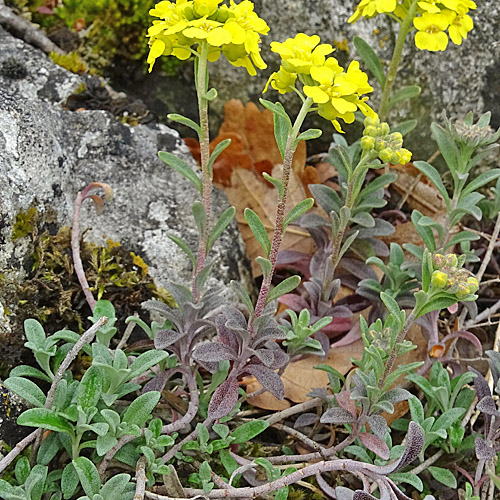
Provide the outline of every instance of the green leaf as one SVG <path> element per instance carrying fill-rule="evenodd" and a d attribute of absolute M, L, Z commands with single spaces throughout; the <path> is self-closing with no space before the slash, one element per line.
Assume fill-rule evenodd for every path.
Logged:
<path fill-rule="evenodd" d="M 46 401 L 46 397 L 42 390 L 32 381 L 19 377 L 10 377 L 3 383 L 8 389 L 27 401 L 32 405 L 39 407 L 43 407 Z"/>
<path fill-rule="evenodd" d="M 255 420 L 253 421 L 247 422 L 233 430 L 230 435 L 233 439 L 233 443 L 240 444 L 246 443 L 261 433 L 269 427 L 269 423 L 265 421 L 261 420 Z"/>
<path fill-rule="evenodd" d="M 161 393 L 157 391 L 151 391 L 140 396 L 129 405 L 123 414 L 121 420 L 130 425 L 136 425 L 142 428 L 151 415 L 152 410 L 156 407 L 161 397 Z"/>
<path fill-rule="evenodd" d="M 430 473 L 434 479 L 448 487 L 453 489 L 457 488 L 457 482 L 455 477 L 451 471 L 447 469 L 442 468 L 433 466 L 431 466 L 427 469 Z"/>
<path fill-rule="evenodd" d="M 405 473 L 391 473 L 388 477 L 397 483 L 405 483 L 410 485 L 420 492 L 424 491 L 423 490 L 423 483 L 417 475 L 410 472 Z"/>
<path fill-rule="evenodd" d="M 87 457 L 79 457 L 71 462 L 72 463 L 76 471 L 83 489 L 87 495 L 91 498 L 99 493 L 101 486 L 101 482 L 99 474 L 95 465 Z"/>
<path fill-rule="evenodd" d="M 439 192 L 443 198 L 448 208 L 450 201 L 447 191 L 442 181 L 441 176 L 437 170 L 433 166 L 428 163 L 424 161 L 417 161 L 413 163 L 416 168 L 421 172 L 429 179 Z"/>
<path fill-rule="evenodd" d="M 203 203 L 199 201 L 195 201 L 192 206 L 192 211 L 199 234 L 202 235 L 205 233 L 206 225 L 206 211 Z"/>
<path fill-rule="evenodd" d="M 198 290 L 201 290 L 204 286 L 209 276 L 212 271 L 213 265 L 213 263 L 206 263 L 204 268 L 197 274 L 195 282 L 195 285 Z"/>
<path fill-rule="evenodd" d="M 23 456 L 16 462 L 15 469 L 15 475 L 16 479 L 19 484 L 24 484 L 27 479 L 29 475 L 31 470 L 28 458 Z"/>
<path fill-rule="evenodd" d="M 267 258 L 269 257 L 271 249 L 271 243 L 269 237 L 265 228 L 262 222 L 259 217 L 254 211 L 247 207 L 244 212 L 244 216 L 251 230 L 257 241 L 263 249 Z"/>
<path fill-rule="evenodd" d="M 441 153 L 452 173 L 456 173 L 458 169 L 458 163 L 460 155 L 458 149 L 449 132 L 434 122 L 431 125 L 432 136 L 437 143 Z"/>
<path fill-rule="evenodd" d="M 367 42 L 364 41 L 361 37 L 355 36 L 353 41 L 356 49 L 359 55 L 368 68 L 378 81 L 380 85 L 382 90 L 384 89 L 386 80 L 381 61 L 374 51 Z"/>
<path fill-rule="evenodd" d="M 209 101 L 212 101 L 216 99 L 218 94 L 216 89 L 215 88 L 211 88 L 208 92 L 205 93 L 204 98 Z"/>
<path fill-rule="evenodd" d="M 329 149 L 330 162 L 337 170 L 342 178 L 346 181 L 352 171 L 352 163 L 349 154 L 348 150 L 344 147 L 340 145 L 335 145 Z"/>
<path fill-rule="evenodd" d="M 338 213 L 343 203 L 339 196 L 333 189 L 328 186 L 320 184 L 313 184 L 308 186 L 311 192 L 315 199 L 321 207 L 329 215 L 332 211 Z"/>
<path fill-rule="evenodd" d="M 259 101 L 263 106 L 274 114 L 278 114 L 286 119 L 288 116 L 285 110 L 281 104 L 280 103 L 276 103 L 260 98 Z"/>
<path fill-rule="evenodd" d="M 268 293 L 266 300 L 266 304 L 280 297 L 285 294 L 290 292 L 296 288 L 300 283 L 302 279 L 298 276 L 291 276 L 283 281 Z"/>
<path fill-rule="evenodd" d="M 394 93 L 392 98 L 390 99 L 389 106 L 391 108 L 396 104 L 400 102 L 412 99 L 418 97 L 421 93 L 421 87 L 417 85 L 411 85 L 403 87 Z"/>
<path fill-rule="evenodd" d="M 164 351 L 155 350 L 151 350 L 143 353 L 138 357 L 135 360 L 129 367 L 130 371 L 128 378 L 129 380 L 137 376 L 142 374 L 168 357 L 168 353 Z"/>
<path fill-rule="evenodd" d="M 433 425 L 431 430 L 436 431 L 442 429 L 446 430 L 458 420 L 462 417 L 466 410 L 467 409 L 461 408 L 451 408 L 443 413 L 443 414 L 439 416 Z"/>
<path fill-rule="evenodd" d="M 234 459 L 229 453 L 227 450 L 220 450 L 219 455 L 221 462 L 225 469 L 228 475 L 231 476 L 235 470 L 237 470 L 238 466 L 237 462 Z"/>
<path fill-rule="evenodd" d="M 392 132 L 399 132 L 404 136 L 405 136 L 415 129 L 418 123 L 419 122 L 415 119 L 411 119 L 413 120 L 408 120 L 401 123 L 395 127 L 393 127 Z"/>
<path fill-rule="evenodd" d="M 420 309 L 418 311 L 416 315 L 416 319 L 430 312 L 446 309 L 446 308 L 450 307 L 458 302 L 458 299 L 454 296 L 450 295 L 446 295 L 442 295 L 437 297 L 431 300 Z"/>
<path fill-rule="evenodd" d="M 272 264 L 269 260 L 259 256 L 255 259 L 261 268 L 262 272 L 265 277 L 267 277 L 271 274 L 272 268 Z"/>
<path fill-rule="evenodd" d="M 171 234 L 167 234 L 167 237 L 179 246 L 184 253 L 188 256 L 191 261 L 193 265 L 193 267 L 196 267 L 196 260 L 193 253 L 187 244 L 181 239 Z"/>
<path fill-rule="evenodd" d="M 91 366 L 84 374 L 78 387 L 76 397 L 76 403 L 81 406 L 84 411 L 92 407 L 96 406 L 100 398 L 102 390 L 103 375 L 100 369 L 96 366 Z"/>
<path fill-rule="evenodd" d="M 18 425 L 23 425 L 33 427 L 39 427 L 57 432 L 65 432 L 71 434 L 73 433 L 73 425 L 69 423 L 66 419 L 57 415 L 54 411 L 44 408 L 34 408 L 25 411 L 18 417 L 17 421 Z"/>
<path fill-rule="evenodd" d="M 348 237 L 344 242 L 340 250 L 339 255 L 339 259 L 343 257 L 343 256 L 347 251 L 358 236 L 360 231 L 356 231 Z"/>
<path fill-rule="evenodd" d="M 173 168 L 191 182 L 198 190 L 201 194 L 203 190 L 202 183 L 196 174 L 189 165 L 182 160 L 176 156 L 168 152 L 159 152 L 158 155 L 161 160 L 166 163 Z"/>
<path fill-rule="evenodd" d="M 446 249 L 452 247 L 457 244 L 464 242 L 471 241 L 476 241 L 481 238 L 480 237 L 480 236 L 476 234 L 469 231 L 461 231 L 461 232 L 453 236 L 448 242 L 446 246 Z"/>
<path fill-rule="evenodd" d="M 26 365 L 20 365 L 13 368 L 10 372 L 10 377 L 31 377 L 40 379 L 49 382 L 52 380 L 44 373 L 40 370 L 36 368 Z"/>
<path fill-rule="evenodd" d="M 45 343 L 46 336 L 43 327 L 37 320 L 33 319 L 27 319 L 24 323 L 24 329 L 27 340 L 35 346 L 39 348 L 43 348 Z"/>
<path fill-rule="evenodd" d="M 265 172 L 262 174 L 265 179 L 269 182 L 278 190 L 278 193 L 280 200 L 283 196 L 284 192 L 284 188 L 283 183 L 279 180 L 271 176 Z"/>
<path fill-rule="evenodd" d="M 285 118 L 279 114 L 274 113 L 274 131 L 275 139 L 279 149 L 282 159 L 284 160 L 286 149 L 288 142 L 289 135 L 291 130 L 291 126 L 289 118 Z"/>
<path fill-rule="evenodd" d="M 209 160 L 208 165 L 208 171 L 212 173 L 213 166 L 215 162 L 219 156 L 224 150 L 228 148 L 231 143 L 231 139 L 226 139 L 217 144 L 212 153 Z"/>
<path fill-rule="evenodd" d="M 61 481 L 61 488 L 64 500 L 69 500 L 75 493 L 77 489 L 79 482 L 79 477 L 73 464 L 74 463 L 69 463 L 64 469 L 62 474 Z"/>
<path fill-rule="evenodd" d="M 244 288 L 238 281 L 232 280 L 230 283 L 230 285 L 237 294 L 247 309 L 250 314 L 253 315 L 254 307 L 252 302 L 248 293 Z"/>
<path fill-rule="evenodd" d="M 297 145 L 299 141 L 305 140 L 303 141 L 311 140 L 319 138 L 322 134 L 322 130 L 318 129 L 308 129 L 300 134 L 297 138 L 296 141 Z"/>
<path fill-rule="evenodd" d="M 167 118 L 175 122 L 180 123 L 184 125 L 189 127 L 197 132 L 198 137 L 200 138 L 202 134 L 200 126 L 192 120 L 186 117 L 179 114 L 169 114 L 168 113 Z"/>
<path fill-rule="evenodd" d="M 283 223 L 283 230 L 285 230 L 287 226 L 299 217 L 310 209 L 314 204 L 314 198 L 308 198 L 298 203 L 294 208 L 293 207 L 287 215 Z"/>
<path fill-rule="evenodd" d="M 234 207 L 230 207 L 225 210 L 219 219 L 210 233 L 207 242 L 207 252 L 223 232 L 233 219 L 235 215 L 236 211 Z"/>
<path fill-rule="evenodd" d="M 380 297 L 389 312 L 393 315 L 395 320 L 400 322 L 399 329 L 403 326 L 400 321 L 401 311 L 399 306 L 395 299 L 391 296 L 385 292 L 381 292 Z"/>
<path fill-rule="evenodd" d="M 461 199 L 462 198 L 475 191 L 481 187 L 487 184 L 500 177 L 500 169 L 492 169 L 480 175 L 466 186 L 461 195 Z"/>

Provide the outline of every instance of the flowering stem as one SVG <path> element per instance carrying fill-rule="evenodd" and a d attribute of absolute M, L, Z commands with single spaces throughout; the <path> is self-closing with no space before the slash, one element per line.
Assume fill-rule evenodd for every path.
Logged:
<path fill-rule="evenodd" d="M 378 113 L 381 121 L 383 121 L 388 112 L 390 99 L 394 83 L 402 56 L 402 53 L 406 38 L 411 28 L 413 20 L 416 14 L 417 6 L 417 0 L 413 0 L 410 6 L 406 16 L 400 27 L 393 54 L 383 91 L 379 108 Z"/>
<path fill-rule="evenodd" d="M 208 52 L 209 48 L 208 43 L 203 42 L 199 45 L 201 50 L 197 62 L 197 70 L 196 87 L 198 102 L 200 125 L 201 132 L 199 137 L 201 157 L 202 181 L 202 200 L 206 214 L 206 220 L 205 229 L 200 236 L 196 267 L 193 272 L 192 291 L 195 304 L 200 296 L 196 286 L 196 278 L 205 266 L 207 253 L 207 244 L 208 232 L 210 227 L 211 209 L 212 179 L 212 175 L 208 167 L 210 156 L 210 143 L 208 113 L 208 100 L 206 96 L 208 84 Z"/>
<path fill-rule="evenodd" d="M 272 266 L 271 271 L 268 276 L 264 277 L 260 290 L 252 322 L 260 316 L 266 304 L 266 299 L 271 286 L 272 279 L 275 269 L 278 253 L 284 236 L 283 225 L 288 191 L 288 187 L 292 165 L 293 157 L 297 146 L 296 141 L 305 118 L 311 107 L 313 102 L 312 98 L 307 98 L 303 103 L 292 129 L 289 135 L 285 151 L 283 161 L 282 183 L 284 188 L 282 197 L 278 196 L 278 202 L 275 219 L 275 223 L 269 259 Z"/>

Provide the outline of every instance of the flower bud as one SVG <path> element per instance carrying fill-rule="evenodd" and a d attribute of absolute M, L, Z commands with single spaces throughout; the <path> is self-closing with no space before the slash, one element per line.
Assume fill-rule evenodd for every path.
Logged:
<path fill-rule="evenodd" d="M 438 270 L 434 271 L 431 278 L 431 285 L 437 288 L 444 288 L 447 286 L 448 282 L 448 275 L 441 271 L 436 271 Z"/>
<path fill-rule="evenodd" d="M 390 132 L 390 128 L 388 123 L 384 122 L 382 124 L 381 122 L 380 129 L 381 135 L 384 136 L 388 135 Z"/>
<path fill-rule="evenodd" d="M 450 267 L 457 267 L 458 263 L 458 259 L 456 255 L 454 254 L 447 254 L 445 257 L 445 265 L 449 266 Z"/>
<path fill-rule="evenodd" d="M 467 280 L 468 290 L 469 288 L 469 293 L 475 293 L 479 288 L 479 284 L 478 280 L 474 277 L 469 277 Z"/>
<path fill-rule="evenodd" d="M 401 164 L 402 160 L 402 156 L 400 152 L 399 151 L 395 151 L 392 156 L 390 163 L 394 164 L 392 165 L 397 165 Z"/>
<path fill-rule="evenodd" d="M 402 143 L 403 141 L 403 137 L 401 133 L 399 132 L 393 132 L 390 137 L 390 141 L 396 143 Z"/>
<path fill-rule="evenodd" d="M 380 121 L 378 117 L 366 117 L 364 121 L 364 123 L 365 127 L 372 126 L 378 126 L 380 122 Z"/>
<path fill-rule="evenodd" d="M 460 299 L 462 299 L 469 295 L 471 293 L 469 287 L 468 288 L 467 284 L 461 283 L 458 285 L 458 289 L 455 293 L 456 297 Z"/>
<path fill-rule="evenodd" d="M 217 12 L 216 17 L 216 21 L 223 23 L 225 23 L 229 17 L 229 10 L 227 9 L 219 9 Z"/>
<path fill-rule="evenodd" d="M 191 5 L 187 5 L 183 10 L 183 14 L 186 19 L 190 21 L 194 20 L 195 18 L 195 14 Z"/>
<path fill-rule="evenodd" d="M 373 137 L 364 135 L 361 139 L 360 143 L 361 147 L 362 150 L 367 151 L 371 150 L 374 148 L 375 144 L 375 140 Z"/>
<path fill-rule="evenodd" d="M 387 163 L 391 162 L 393 154 L 393 153 L 392 149 L 388 148 L 385 148 L 379 152 L 379 157 L 382 162 Z"/>
<path fill-rule="evenodd" d="M 380 138 L 378 138 L 375 140 L 375 144 L 374 149 L 378 152 L 382 151 L 385 147 L 386 149 L 386 141 Z"/>
<path fill-rule="evenodd" d="M 364 130 L 364 135 L 367 136 L 375 137 L 378 135 L 377 132 L 377 128 L 374 126 L 367 126 Z"/>
<path fill-rule="evenodd" d="M 403 148 L 399 151 L 401 155 L 401 165 L 405 165 L 409 163 L 411 161 L 412 153 L 408 150 L 404 148 Z"/>
<path fill-rule="evenodd" d="M 445 256 L 444 256 L 441 254 L 435 254 L 433 258 L 433 266 L 435 270 L 439 270 L 441 268 L 445 265 Z"/>

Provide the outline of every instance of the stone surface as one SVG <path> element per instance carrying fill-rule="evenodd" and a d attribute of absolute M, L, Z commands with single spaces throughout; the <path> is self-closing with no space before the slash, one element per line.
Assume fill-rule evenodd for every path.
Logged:
<path fill-rule="evenodd" d="M 184 237 L 194 249 L 197 244 L 194 222 L 191 213 L 191 204 L 198 193 L 190 183 L 158 159 L 157 152 L 162 149 L 175 153 L 194 166 L 191 156 L 176 132 L 163 125 L 129 127 L 119 122 L 110 113 L 103 111 L 67 111 L 61 103 L 83 83 L 83 79 L 57 66 L 41 52 L 15 38 L 0 28 L 0 269 L 4 273 L 11 271 L 22 279 L 30 238 L 23 238 L 15 242 L 11 240 L 13 224 L 18 213 L 34 205 L 42 215 L 55 214 L 58 225 L 70 225 L 76 193 L 93 181 L 106 182 L 114 188 L 115 197 L 102 216 L 97 217 L 90 202 L 85 203 L 82 210 L 81 228 L 91 227 L 85 238 L 99 243 L 110 237 L 144 258 L 158 284 L 164 286 L 167 280 L 182 282 L 190 279 L 190 262 L 166 236 L 167 232 Z M 210 284 L 221 288 L 232 279 L 247 279 L 244 247 L 234 223 L 214 248 L 213 255 L 217 262 Z M 213 202 L 217 214 L 229 206 L 224 194 L 216 191 Z M 4 332 L 9 329 L 0 305 L 0 322 Z M 14 304 L 3 304 L 12 312 Z"/>
<path fill-rule="evenodd" d="M 460 47 L 450 43 L 446 51 L 433 53 L 416 49 L 411 34 L 406 45 L 403 62 L 394 89 L 409 83 L 422 85 L 422 95 L 409 106 L 395 111 L 390 117 L 392 124 L 411 118 L 419 119 L 419 127 L 407 139 L 420 160 L 434 152 L 435 144 L 427 139 L 430 122 L 439 117 L 444 110 L 453 118 L 461 116 L 471 110 L 478 114 L 487 111 L 492 111 L 492 126 L 500 127 L 500 111 L 498 74 L 500 70 L 500 4 L 495 0 L 484 0 L 477 3 L 477 10 L 470 12 L 476 26 Z M 224 102 L 231 98 L 257 101 L 271 72 L 277 69 L 280 60 L 268 49 L 272 40 L 283 41 L 299 32 L 319 35 L 324 43 L 347 43 L 349 53 L 339 48 L 334 55 L 343 64 L 348 64 L 350 60 L 357 57 L 353 42 L 354 35 L 361 36 L 373 47 L 384 61 L 387 69 L 392 53 L 397 27 L 397 23 L 382 15 L 369 20 L 360 20 L 354 24 L 348 24 L 348 20 L 358 2 L 353 0 L 288 0 L 282 3 L 271 0 L 254 0 L 256 12 L 267 21 L 271 29 L 269 35 L 263 38 L 263 56 L 269 67 L 257 77 L 249 77 L 243 68 L 235 68 L 223 59 L 211 67 L 211 85 L 217 88 L 220 97 L 213 103 L 214 125 L 220 123 Z M 156 94 L 148 93 L 149 85 L 146 81 L 134 80 L 134 87 L 148 105 L 161 114 L 184 111 L 193 116 L 196 110 L 190 105 L 192 71 L 188 67 L 180 76 L 186 87 L 185 99 L 172 99 L 169 91 L 175 78 L 154 78 Z M 323 151 L 331 138 L 333 128 L 321 119 L 313 124 L 320 124 L 325 132 L 322 144 L 315 146 Z M 292 93 L 283 99 L 289 110 L 298 109 L 298 98 Z M 375 90 L 370 100 L 373 106 L 377 108 L 380 96 L 376 79 L 369 77 Z M 278 92 L 267 92 L 266 97 L 272 100 L 278 99 Z M 345 128 L 349 137 L 352 132 L 352 128 Z"/>

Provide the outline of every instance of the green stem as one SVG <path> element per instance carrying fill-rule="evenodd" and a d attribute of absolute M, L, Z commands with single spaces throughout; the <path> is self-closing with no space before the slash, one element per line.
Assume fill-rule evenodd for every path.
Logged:
<path fill-rule="evenodd" d="M 288 187 L 292 165 L 293 157 L 297 146 L 296 141 L 303 123 L 313 103 L 312 98 L 307 98 L 303 103 L 288 139 L 284 155 L 283 164 L 282 183 L 284 188 L 282 197 L 278 197 L 278 203 L 276 211 L 275 224 L 269 258 L 272 265 L 271 271 L 268 276 L 264 277 L 260 290 L 253 318 L 251 319 L 251 323 L 260 316 L 266 304 L 266 299 L 271 287 L 272 278 L 274 273 L 278 254 L 284 236 L 283 225 L 288 191 Z"/>
<path fill-rule="evenodd" d="M 208 54 L 209 48 L 208 43 L 202 42 L 200 45 L 201 50 L 197 62 L 197 68 L 196 89 L 197 93 L 201 134 L 199 135 L 201 159 L 202 177 L 202 201 L 205 208 L 206 216 L 206 220 L 205 229 L 200 236 L 196 268 L 193 272 L 192 289 L 193 299 L 196 304 L 199 298 L 199 292 L 196 286 L 196 278 L 205 266 L 207 254 L 207 241 L 210 228 L 211 212 L 212 175 L 208 167 L 210 156 L 210 143 L 208 113 L 208 101 L 206 98 L 206 93 L 208 89 Z"/>
<path fill-rule="evenodd" d="M 389 69 L 382 95 L 378 113 L 381 121 L 383 121 L 387 114 L 389 107 L 389 103 L 394 83 L 400 62 L 401 62 L 403 48 L 408 34 L 411 28 L 413 20 L 416 14 L 417 8 L 417 0 L 413 0 L 405 18 L 401 24 Z"/>

